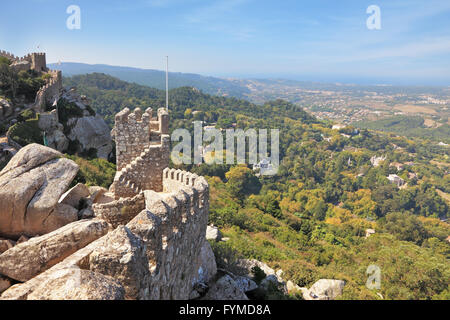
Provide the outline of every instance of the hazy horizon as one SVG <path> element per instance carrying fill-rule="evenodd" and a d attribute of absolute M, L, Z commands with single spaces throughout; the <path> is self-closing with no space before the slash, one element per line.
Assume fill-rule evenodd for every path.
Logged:
<path fill-rule="evenodd" d="M 199 75 L 205 77 L 210 77 L 222 79 L 257 80 L 289 80 L 291 81 L 324 83 L 350 85 L 366 85 L 381 86 L 385 85 L 390 86 L 419 86 L 446 87 L 450 87 L 450 84 L 435 82 L 437 83 L 427 83 L 423 84 L 419 83 L 415 83 L 401 82 L 393 80 L 389 81 L 385 79 L 372 79 L 354 78 L 324 77 L 309 75 L 269 74 L 234 74 L 220 73 L 212 74 L 196 72 L 185 72 L 174 70 L 169 70 L 170 73 L 177 73 Z M 93 66 L 104 66 L 116 68 L 126 68 L 139 70 L 165 72 L 163 69 L 151 68 L 142 68 L 124 65 L 115 65 L 100 63 L 87 63 L 72 61 L 65 61 L 63 62 L 48 62 L 49 66 L 57 67 L 59 63 L 64 64 L 79 64 Z M 79 74 L 84 74 L 84 72 L 79 72 Z"/>
<path fill-rule="evenodd" d="M 170 56 L 170 71 L 225 77 L 265 78 L 274 77 L 310 81 L 420 85 L 450 85 L 450 2 L 441 0 L 419 1 L 382 0 L 302 1 L 287 0 L 281 4 L 275 1 L 237 0 L 140 0 L 129 2 L 118 1 L 18 0 L 2 4 L 2 9 L 7 13 L 0 22 L 0 48 L 21 56 L 33 51 L 45 51 L 49 61 L 70 61 L 93 64 L 97 63 L 160 70 L 165 69 L 165 55 Z M 66 11 L 72 4 L 80 8 L 80 29 L 68 29 L 67 22 L 72 15 Z M 368 29 L 367 20 L 373 15 L 366 11 L 374 4 L 380 9 L 380 29 Z"/>

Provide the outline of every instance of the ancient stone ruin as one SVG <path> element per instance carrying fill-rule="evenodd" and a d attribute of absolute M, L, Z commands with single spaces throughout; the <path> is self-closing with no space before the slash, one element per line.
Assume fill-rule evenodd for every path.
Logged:
<path fill-rule="evenodd" d="M 45 84 L 37 92 L 33 102 L 15 105 L 11 102 L 0 98 L 0 120 L 12 126 L 17 120 L 17 116 L 25 109 L 30 109 L 38 113 L 38 125 L 40 130 L 46 134 L 47 146 L 62 152 L 67 152 L 70 146 L 76 146 L 74 153 L 83 153 L 96 152 L 96 157 L 100 158 L 109 159 L 112 149 L 112 142 L 109 128 L 103 118 L 98 115 L 90 108 L 88 99 L 78 94 L 76 88 L 64 89 L 62 83 L 62 71 L 47 69 L 45 53 L 32 53 L 20 58 L 4 51 L 0 51 L 0 56 L 9 59 L 11 63 L 10 67 L 18 72 L 31 70 L 48 76 Z M 69 118 L 65 124 L 61 123 L 58 114 L 59 102 L 72 104 L 72 110 L 77 109 L 77 113 L 68 114 Z M 10 149 L 18 150 L 22 147 L 13 139 L 8 131 L 6 135 Z M 5 154 L 0 146 L 0 160 Z M 46 113 L 49 106 L 54 109 Z"/>
<path fill-rule="evenodd" d="M 35 101 L 32 107 L 36 112 L 43 112 L 47 103 L 50 103 L 57 99 L 62 88 L 62 75 L 61 71 L 48 69 L 46 63 L 46 53 L 31 53 L 23 57 L 18 57 L 8 52 L 1 50 L 0 52 L 0 56 L 7 58 L 12 62 L 11 67 L 17 71 L 24 71 L 33 70 L 51 75 L 49 81 L 40 89 L 36 95 Z M 0 114 L 0 119 L 6 114 Z"/>
<path fill-rule="evenodd" d="M 115 120 L 115 127 L 114 131 L 116 144 L 116 156 L 117 172 L 111 190 L 115 195 L 116 198 L 134 196 L 138 194 L 143 190 L 153 190 L 159 192 L 163 191 L 163 169 L 167 168 L 169 164 L 169 159 L 170 137 L 168 134 L 168 112 L 163 108 L 158 109 L 157 117 L 152 118 L 152 109 L 148 108 L 143 114 L 139 108 L 132 112 L 127 108 L 116 115 Z"/>
<path fill-rule="evenodd" d="M 48 214 L 52 219 L 52 224 L 45 224 L 45 230 L 40 230 L 39 223 L 24 226 L 22 221 L 6 233 L 7 226 L 0 224 L 0 236 L 9 238 L 0 241 L 6 250 L 0 251 L 0 280 L 3 284 L 0 299 L 187 299 L 200 296 L 195 289 L 198 283 L 208 283 L 217 272 L 213 253 L 205 238 L 209 207 L 209 186 L 204 178 L 188 172 L 168 168 L 169 156 L 168 113 L 165 109 L 159 109 L 156 117 L 152 118 L 152 109 L 147 109 L 143 114 L 138 108 L 132 112 L 126 108 L 116 116 L 115 134 L 117 153 L 117 174 L 109 191 L 96 187 L 88 189 L 80 184 L 64 193 L 63 183 L 58 183 L 59 174 L 55 174 L 52 193 L 43 182 L 26 189 L 32 200 L 25 199 L 23 208 L 11 211 L 6 207 L 13 206 L 19 187 L 13 183 L 33 184 L 30 172 L 46 176 L 51 168 L 70 160 L 60 159 L 57 151 L 38 145 L 30 145 L 21 149 L 0 174 L 0 217 L 7 219 L 23 210 L 18 218 L 38 222 Z M 53 208 L 48 208 L 50 200 L 38 208 L 27 210 L 28 206 L 38 201 L 41 193 L 59 197 Z M 91 203 L 92 215 L 85 215 L 86 209 L 76 208 L 82 198 Z M 64 181 L 65 186 L 75 175 L 73 169 Z M 23 241 L 18 236 L 28 236 Z M 27 234 L 26 230 L 31 230 L 33 234 Z M 65 165 L 77 166 L 72 163 Z"/>

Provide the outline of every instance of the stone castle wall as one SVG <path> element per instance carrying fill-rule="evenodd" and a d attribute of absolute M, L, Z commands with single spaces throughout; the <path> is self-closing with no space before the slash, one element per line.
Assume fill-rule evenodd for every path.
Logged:
<path fill-rule="evenodd" d="M 46 104 L 52 102 L 59 97 L 60 92 L 62 88 L 62 75 L 61 71 L 55 70 L 49 70 L 46 65 L 46 53 L 31 53 L 23 57 L 18 57 L 6 51 L 0 51 L 0 56 L 8 58 L 13 62 L 12 67 L 14 67 L 16 71 L 29 70 L 33 70 L 37 72 L 42 72 L 50 74 L 51 78 L 47 84 L 40 88 L 36 95 L 35 100 L 31 108 L 37 112 L 44 112 Z M 19 63 L 21 62 L 27 62 L 25 63 Z"/>
<path fill-rule="evenodd" d="M 209 187 L 207 181 L 202 177 L 189 172 L 168 168 L 169 156 L 168 112 L 160 109 L 157 118 L 151 118 L 151 109 L 142 114 L 139 109 L 134 111 L 125 110 L 117 115 L 115 131 L 117 148 L 126 147 L 125 151 L 138 156 L 134 158 L 123 155 L 122 169 L 118 169 L 115 180 L 110 189 L 114 194 L 115 201 L 110 194 L 106 203 L 95 203 L 92 207 L 96 219 L 111 227 L 109 232 L 51 267 L 22 284 L 11 287 L 0 298 L 5 299 L 43 299 L 47 289 L 53 294 L 53 280 L 65 274 L 75 275 L 71 278 L 75 283 L 84 281 L 80 275 L 88 275 L 93 279 L 109 279 L 122 287 L 126 299 L 150 300 L 167 299 L 190 299 L 195 291 L 195 284 L 202 281 L 203 263 L 202 251 L 206 243 L 205 235 L 207 226 L 209 210 Z M 100 290 L 93 284 L 88 290 L 95 298 Z M 68 293 L 62 292 L 60 297 L 64 297 Z"/>
<path fill-rule="evenodd" d="M 120 171 L 135 159 L 149 146 L 150 138 L 150 122 L 152 115 L 152 108 L 147 108 L 143 114 L 141 109 L 136 109 L 132 112 L 127 108 L 115 115 L 115 128 L 116 154 L 116 160 L 117 170 Z"/>
<path fill-rule="evenodd" d="M 112 202 L 95 204 L 93 205 L 93 209 L 96 217 L 99 217 L 108 222 L 113 228 L 117 228 L 120 225 L 126 225 L 130 221 L 138 214 L 146 208 L 145 201 L 144 193 L 140 192 L 139 194 L 133 197 L 121 198 Z"/>
<path fill-rule="evenodd" d="M 151 271 L 149 299 L 188 299 L 194 285 L 197 280 L 200 264 L 200 253 L 205 237 L 209 208 L 209 187 L 204 177 L 197 177 L 195 183 L 187 185 L 184 181 L 171 180 L 170 184 L 177 188 L 169 193 L 157 193 L 153 191 L 145 191 L 146 205 L 146 210 L 141 213 L 127 225 L 132 232 L 142 237 L 147 233 L 143 226 L 148 221 L 159 220 L 159 226 L 155 229 L 152 245 L 147 246 L 147 257 L 153 257 Z"/>
<path fill-rule="evenodd" d="M 164 192 L 156 192 L 152 190 L 144 190 L 145 204 L 145 209 L 138 214 L 125 226 L 144 243 L 146 248 L 146 259 L 149 263 L 149 268 L 145 270 L 147 281 L 132 281 L 133 285 L 125 288 L 129 298 L 138 299 L 188 299 L 194 284 L 197 280 L 200 263 L 199 259 L 207 224 L 209 209 L 209 186 L 204 178 L 188 172 L 166 168 L 163 173 Z M 102 259 L 102 265 L 96 269 L 101 270 L 103 274 L 116 277 L 114 270 L 119 269 L 105 263 L 109 259 Z M 107 243 L 104 252 L 109 252 Z"/>
<path fill-rule="evenodd" d="M 2 50 L 0 50 L 0 56 L 4 57 L 14 62 L 20 60 L 20 58 L 16 56 L 9 52 Z"/>
<path fill-rule="evenodd" d="M 86 271 L 101 279 L 108 276 L 116 280 L 124 287 L 126 299 L 150 300 L 169 299 L 189 299 L 194 285 L 198 280 L 201 263 L 201 251 L 204 246 L 209 207 L 209 188 L 205 179 L 186 172 L 166 169 L 164 175 L 167 187 L 175 188 L 172 192 L 157 192 L 150 190 L 144 192 L 145 208 L 128 222 L 123 221 L 112 231 L 23 284 L 13 287 L 3 294 L 1 299 L 41 299 L 39 291 L 42 283 L 46 283 L 70 270 L 76 275 Z M 73 281 L 80 280 L 76 276 Z"/>
<path fill-rule="evenodd" d="M 114 181 L 109 190 L 115 194 L 116 199 L 123 197 L 132 197 L 144 190 L 153 190 L 159 192 L 163 190 L 162 180 L 162 172 L 169 164 L 170 138 L 168 134 L 168 112 L 164 109 L 159 109 L 157 118 L 152 118 L 152 109 L 148 108 L 144 113 L 138 108 L 132 112 L 127 108 L 116 115 L 115 120 L 116 159 L 117 171 Z"/>
<path fill-rule="evenodd" d="M 117 154 L 117 172 L 113 183 L 110 188 L 116 200 L 103 204 L 95 204 L 93 208 L 96 216 L 108 221 L 116 230 L 103 238 L 112 237 L 110 241 L 104 239 L 100 249 L 91 251 L 89 259 L 83 258 L 84 262 L 89 260 L 89 269 L 117 279 L 122 277 L 128 299 L 189 299 L 194 285 L 199 279 L 201 249 L 204 245 L 209 209 L 209 186 L 205 179 L 189 172 L 168 168 L 170 148 L 168 114 L 165 109 L 159 109 L 157 118 L 152 118 L 152 110 L 148 109 L 143 113 L 138 109 L 132 111 L 125 109 L 116 115 L 115 131 Z M 107 256 L 118 254 L 117 249 L 109 244 L 119 242 L 118 237 L 122 238 L 121 242 L 133 243 L 140 248 L 145 248 L 145 253 L 134 251 L 133 266 L 122 266 Z M 128 253 L 120 251 L 119 257 Z"/>
<path fill-rule="evenodd" d="M 19 57 L 12 54 L 12 53 L 1 50 L 0 52 L 0 56 L 4 57 L 10 60 L 14 63 L 14 62 L 27 61 L 30 63 L 31 69 L 36 71 L 39 72 L 45 72 L 47 71 L 46 62 L 46 54 L 44 53 L 30 53 L 23 57 Z"/>
<path fill-rule="evenodd" d="M 62 88 L 62 75 L 61 71 L 55 70 L 49 70 L 48 74 L 50 74 L 51 78 L 47 84 L 40 88 L 36 95 L 35 101 L 33 105 L 32 104 L 32 109 L 37 112 L 41 112 L 45 110 L 46 103 L 50 103 L 56 99 L 58 99 Z"/>
<path fill-rule="evenodd" d="M 32 53 L 31 56 L 31 68 L 36 71 L 39 72 L 43 72 L 47 71 L 46 58 L 46 57 L 45 53 Z"/>

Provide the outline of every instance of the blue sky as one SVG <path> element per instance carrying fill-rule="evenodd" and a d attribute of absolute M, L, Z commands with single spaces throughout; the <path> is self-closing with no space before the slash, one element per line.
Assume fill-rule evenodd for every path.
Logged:
<path fill-rule="evenodd" d="M 382 0 L 303 1 L 297 0 L 270 1 L 262 0 L 137 0 L 133 1 L 103 0 L 90 1 L 82 0 L 9 0 L 3 3 L 0 18 L 0 48 L 21 55 L 31 51 L 46 51 L 48 62 L 72 62 L 97 63 L 155 69 L 164 69 L 164 56 L 169 55 L 171 71 L 188 72 L 227 77 L 279 77 L 303 80 L 370 83 L 437 84 L 450 85 L 450 1 L 446 0 Z M 367 15 L 366 10 L 369 5 L 378 5 L 381 9 L 381 30 L 368 30 L 366 26 Z M 66 28 L 67 7 L 74 4 L 81 8 L 81 30 L 70 30 Z"/>

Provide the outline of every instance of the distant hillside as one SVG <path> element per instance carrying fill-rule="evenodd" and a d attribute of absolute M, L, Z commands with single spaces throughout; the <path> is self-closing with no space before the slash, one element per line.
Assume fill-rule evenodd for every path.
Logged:
<path fill-rule="evenodd" d="M 417 116 L 405 116 L 401 115 L 373 121 L 362 121 L 354 123 L 354 125 L 360 128 L 390 132 L 409 137 L 416 137 L 449 143 L 450 143 L 450 127 L 448 124 L 444 124 L 436 128 L 429 128 L 424 125 L 424 118 Z"/>
<path fill-rule="evenodd" d="M 450 180 L 446 170 L 448 159 L 444 149 L 428 140 L 408 139 L 362 129 L 357 135 L 352 128 L 347 128 L 353 135 L 343 136 L 341 131 L 331 129 L 331 124 L 313 118 L 297 105 L 281 100 L 256 105 L 246 100 L 210 95 L 189 87 L 170 89 L 170 126 L 172 130 L 183 128 L 193 131 L 193 121 L 202 120 L 221 128 L 261 129 L 276 128 L 280 130 L 280 167 L 277 175 L 258 178 L 250 167 L 225 164 L 180 165 L 175 168 L 208 177 L 210 198 L 208 222 L 217 226 L 228 241 L 211 242 L 218 268 L 235 271 L 238 258 L 256 259 L 283 271 L 283 277 L 302 287 L 311 287 L 318 279 L 344 279 L 346 283 L 342 300 L 379 299 L 378 292 L 387 299 L 449 299 L 448 282 L 450 275 L 448 259 L 450 245 L 446 240 L 449 233 L 449 225 L 439 220 L 449 218 L 449 206 L 443 197 L 450 193 Z M 88 95 L 94 110 L 105 117 L 112 124 L 116 113 L 125 107 L 157 108 L 164 105 L 164 91 L 136 84 L 131 84 L 104 74 L 95 73 L 64 78 L 65 85 L 76 85 L 80 94 Z M 383 284 L 380 290 L 370 290 L 363 285 L 367 279 L 365 272 L 370 263 L 383 269 Z M 387 176 L 395 173 L 408 184 L 402 189 L 389 183 Z M 386 155 L 386 165 L 375 167 L 371 165 L 371 157 Z M 283 296 L 275 289 L 260 299 L 279 299 Z M 365 237 L 367 228 L 376 230 L 376 234 Z M 388 164 L 404 163 L 402 170 Z"/>
<path fill-rule="evenodd" d="M 276 107 L 273 106 L 273 102 L 268 102 L 262 105 L 256 105 L 248 101 L 231 97 L 211 95 L 186 86 L 169 90 L 171 117 L 177 119 L 183 119 L 187 116 L 184 112 L 202 111 L 194 116 L 195 120 L 203 120 L 209 123 L 216 122 L 225 128 L 236 121 L 236 114 L 270 119 L 276 116 L 287 116 L 297 120 L 301 119 L 307 122 L 313 121 L 313 117 L 309 115 L 300 107 L 284 101 L 276 101 Z M 125 107 L 140 107 L 144 109 L 151 106 L 155 109 L 165 106 L 165 93 L 161 90 L 124 81 L 102 73 L 92 73 L 92 74 L 64 77 L 63 82 L 64 86 L 76 86 L 79 92 L 91 98 L 94 110 L 104 117 L 109 125 L 113 125 L 115 114 Z"/>
<path fill-rule="evenodd" d="M 160 89 L 165 89 L 165 72 L 157 70 L 115 66 L 100 64 L 93 65 L 80 63 L 62 63 L 58 64 L 49 64 L 49 68 L 54 69 L 61 70 L 66 77 L 76 75 L 95 73 L 104 73 L 128 82 L 133 82 L 138 84 Z M 194 87 L 206 93 L 222 96 L 232 96 L 242 98 L 251 91 L 245 87 L 238 83 L 224 79 L 203 76 L 196 74 L 170 72 L 169 76 L 170 78 L 169 87 L 170 89 L 187 86 Z"/>

